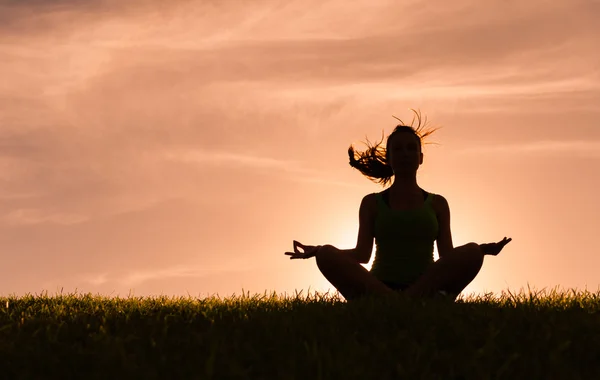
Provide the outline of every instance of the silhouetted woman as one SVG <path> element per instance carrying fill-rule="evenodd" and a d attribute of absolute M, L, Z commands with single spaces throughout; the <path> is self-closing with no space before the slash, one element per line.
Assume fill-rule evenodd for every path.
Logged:
<path fill-rule="evenodd" d="M 285 252 L 292 259 L 304 259 L 315 257 L 318 268 L 331 284 L 348 300 L 367 295 L 387 295 L 399 290 L 408 296 L 427 297 L 442 293 L 454 299 L 475 277 L 481 269 L 485 255 L 497 255 L 511 239 L 505 238 L 497 243 L 479 244 L 472 242 L 459 247 L 453 246 L 450 224 L 450 212 L 448 202 L 442 195 L 428 192 L 418 186 L 416 176 L 418 168 L 423 162 L 422 139 L 436 130 L 423 130 L 426 124 L 415 110 L 417 127 L 401 124 L 388 136 L 385 149 L 380 147 L 382 140 L 356 156 L 352 145 L 348 150 L 351 165 L 368 178 L 385 186 L 393 180 L 393 184 L 386 190 L 364 196 L 359 209 L 359 230 L 356 248 L 342 250 L 330 245 L 316 246 L 304 245 L 294 240 L 294 252 Z M 374 239 L 376 245 L 375 258 L 370 272 L 361 265 L 370 262 Z M 434 262 L 433 253 L 433 242 L 437 242 L 439 259 Z"/>

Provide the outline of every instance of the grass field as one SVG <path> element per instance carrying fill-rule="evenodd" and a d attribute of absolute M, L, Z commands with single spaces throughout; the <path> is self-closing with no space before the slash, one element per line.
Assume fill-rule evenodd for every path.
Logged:
<path fill-rule="evenodd" d="M 465 298 L 452 302 L 446 300 L 368 299 L 347 303 L 336 296 L 318 294 L 298 295 L 246 295 L 229 298 L 108 298 L 87 294 L 46 296 L 0 297 L 0 379 L 78 378 L 90 379 L 397 379 L 600 379 L 600 292 L 554 290 L 538 292 L 530 290 Z"/>

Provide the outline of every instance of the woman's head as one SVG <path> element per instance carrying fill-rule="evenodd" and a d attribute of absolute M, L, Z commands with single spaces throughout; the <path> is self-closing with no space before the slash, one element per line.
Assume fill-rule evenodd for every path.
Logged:
<path fill-rule="evenodd" d="M 371 147 L 367 139 L 367 145 L 368 149 L 364 152 L 357 152 L 358 160 L 355 156 L 355 152 L 352 145 L 349 147 L 348 152 L 350 159 L 350 165 L 358 170 L 370 179 L 385 186 L 389 183 L 394 175 L 407 174 L 415 173 L 423 161 L 422 147 L 423 143 L 422 140 L 439 128 L 424 130 L 427 125 L 427 119 L 422 119 L 421 114 L 413 109 L 417 122 L 416 128 L 412 126 L 415 121 L 414 117 L 410 126 L 406 125 L 400 119 L 396 118 L 401 124 L 397 125 L 393 132 L 387 138 L 385 150 L 380 146 L 384 139 Z"/>
<path fill-rule="evenodd" d="M 408 173 L 416 171 L 423 161 L 421 138 L 412 127 L 404 125 L 398 125 L 393 132 L 389 135 L 386 143 L 385 154 L 386 162 L 391 168 L 394 174 L 404 173 Z"/>

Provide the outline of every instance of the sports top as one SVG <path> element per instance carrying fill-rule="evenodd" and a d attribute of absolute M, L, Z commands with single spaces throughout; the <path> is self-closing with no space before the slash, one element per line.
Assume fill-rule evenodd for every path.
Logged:
<path fill-rule="evenodd" d="M 426 269 L 433 261 L 433 244 L 437 237 L 439 228 L 437 218 L 432 205 L 432 198 L 436 195 L 423 191 L 424 203 L 420 208 L 405 210 L 392 210 L 389 205 L 389 189 L 376 194 L 377 214 L 375 221 L 375 240 L 376 248 L 375 257 L 370 272 L 381 281 L 399 284 L 409 284 L 414 282 Z"/>

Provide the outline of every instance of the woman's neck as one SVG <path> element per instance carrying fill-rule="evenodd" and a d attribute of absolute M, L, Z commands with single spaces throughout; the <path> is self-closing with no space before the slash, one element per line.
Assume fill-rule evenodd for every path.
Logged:
<path fill-rule="evenodd" d="M 401 178 L 395 177 L 392 185 L 390 188 L 390 192 L 397 194 L 410 194 L 421 191 L 420 187 L 418 185 L 415 177 Z"/>

